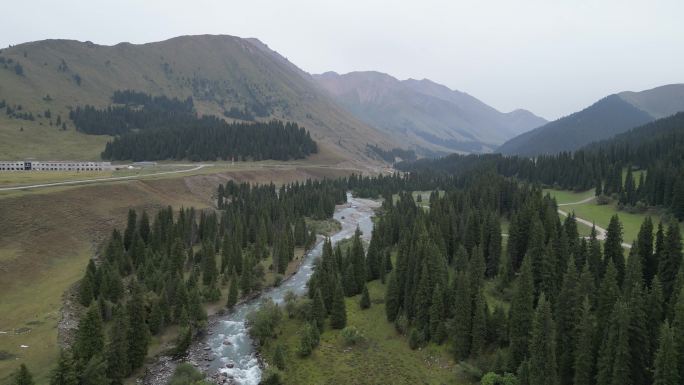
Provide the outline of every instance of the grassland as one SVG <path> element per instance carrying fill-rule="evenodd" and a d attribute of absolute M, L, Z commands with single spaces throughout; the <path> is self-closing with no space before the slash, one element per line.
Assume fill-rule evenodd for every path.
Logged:
<path fill-rule="evenodd" d="M 619 210 L 615 202 L 604 205 L 598 205 L 594 200 L 580 204 L 571 204 L 561 207 L 564 211 L 569 212 L 574 211 L 577 217 L 596 223 L 596 225 L 607 228 L 612 216 L 617 214 L 623 226 L 623 241 L 630 244 L 636 238 L 641 225 L 643 221 L 647 216 L 651 216 L 655 222 L 663 219 L 661 213 L 655 211 L 651 211 L 646 213 L 630 213 L 623 210 Z M 593 190 L 582 192 L 572 192 L 549 189 L 544 191 L 554 197 L 556 197 L 558 204 L 578 202 L 594 194 Z M 588 235 L 590 230 L 588 226 L 579 224 L 580 235 Z"/>
<path fill-rule="evenodd" d="M 203 208 L 212 206 L 217 185 L 231 179 L 239 181 L 280 183 L 309 178 L 335 177 L 350 174 L 350 170 L 292 165 L 288 167 L 271 167 L 265 166 L 237 169 L 217 168 L 212 171 L 204 170 L 197 175 L 177 174 L 165 177 L 77 186 L 64 186 L 0 194 L 0 332 L 0 351 L 0 383 L 4 383 L 10 373 L 21 363 L 26 363 L 34 374 L 38 383 L 46 383 L 46 377 L 56 361 L 58 351 L 57 326 L 63 293 L 82 276 L 87 262 L 113 228 L 125 226 L 126 214 L 129 208 L 144 209 L 152 212 L 167 205 Z M 163 346 L 163 339 L 153 346 Z"/>
<path fill-rule="evenodd" d="M 394 326 L 385 320 L 384 300 L 385 286 L 378 281 L 372 281 L 368 286 L 372 305 L 367 311 L 359 309 L 359 296 L 346 299 L 348 326 L 355 326 L 365 337 L 363 342 L 351 347 L 345 346 L 340 330 L 331 330 L 326 324 L 326 331 L 322 333 L 320 345 L 309 358 L 299 358 L 296 353 L 299 342 L 298 333 L 303 324 L 299 320 L 285 319 L 282 324 L 277 342 L 284 344 L 287 350 L 287 367 L 285 377 L 285 384 L 293 385 L 362 384 L 366 385 L 463 384 L 468 382 L 457 380 L 456 365 L 448 351 L 446 345 L 439 346 L 432 344 L 422 349 L 413 350 L 409 348 L 405 337 L 396 332 Z M 267 361 L 271 360 L 275 343 L 271 341 L 264 347 L 264 355 Z"/>

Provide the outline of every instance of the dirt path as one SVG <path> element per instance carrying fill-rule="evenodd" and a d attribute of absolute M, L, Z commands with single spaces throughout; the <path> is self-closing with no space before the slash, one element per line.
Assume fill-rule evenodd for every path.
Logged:
<path fill-rule="evenodd" d="M 606 236 L 607 230 L 599 226 L 594 223 L 582 218 L 576 217 L 576 221 L 589 227 L 595 226 L 596 231 L 598 240 L 605 240 Z M 594 197 L 590 197 L 583 200 L 577 202 L 569 203 L 558 204 L 558 206 L 566 206 L 582 204 L 590 202 L 596 198 Z M 569 214 L 569 213 L 559 208 L 558 213 L 566 218 Z M 622 243 L 622 246 L 625 248 L 631 249 L 631 245 L 626 243 Z"/>
<path fill-rule="evenodd" d="M 194 172 L 210 165 L 200 164 L 195 167 L 187 169 L 160 172 L 141 175 L 136 175 L 116 177 L 96 178 L 92 179 L 74 180 L 58 182 L 40 184 L 9 187 L 0 187 L 0 191 L 6 191 L 25 190 L 49 187 L 68 185 L 89 184 L 122 180 L 138 179 L 156 176 L 174 174 Z"/>

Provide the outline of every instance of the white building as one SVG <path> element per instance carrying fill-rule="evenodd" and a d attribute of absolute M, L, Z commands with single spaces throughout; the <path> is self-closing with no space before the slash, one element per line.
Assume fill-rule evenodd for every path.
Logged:
<path fill-rule="evenodd" d="M 77 161 L 42 161 L 29 160 L 25 161 L 0 161 L 0 171 L 75 171 L 100 171 L 114 169 L 110 162 L 99 162 Z"/>

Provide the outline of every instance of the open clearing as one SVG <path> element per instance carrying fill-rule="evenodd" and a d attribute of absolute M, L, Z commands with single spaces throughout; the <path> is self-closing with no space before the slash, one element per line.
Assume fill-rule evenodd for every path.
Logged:
<path fill-rule="evenodd" d="M 27 364 L 39 383 L 44 383 L 55 362 L 58 350 L 56 329 L 63 292 L 82 276 L 88 260 L 113 228 L 125 226 L 126 215 L 129 208 L 152 211 L 170 205 L 175 208 L 193 206 L 200 208 L 212 207 L 217 185 L 230 179 L 249 182 L 267 183 L 272 181 L 276 184 L 309 178 L 335 177 L 350 174 L 352 170 L 312 166 L 298 166 L 294 164 L 288 167 L 255 167 L 236 170 L 214 169 L 212 174 L 205 170 L 197 175 L 177 174 L 173 176 L 78 186 L 61 186 L 25 191 L 6 192 L 0 195 L 0 320 L 0 336 L 0 353 L 5 352 L 16 357 L 0 361 L 0 384 L 22 362 Z"/>
<path fill-rule="evenodd" d="M 373 281 L 368 284 L 372 305 L 368 310 L 361 310 L 358 305 L 359 296 L 346 298 L 347 325 L 356 327 L 365 337 L 365 341 L 351 347 L 345 346 L 339 330 L 331 330 L 328 324 L 321 336 L 321 342 L 310 357 L 302 359 L 297 356 L 296 352 L 299 345 L 299 331 L 303 325 L 302 321 L 284 318 L 279 332 L 280 336 L 276 343 L 283 343 L 287 351 L 287 369 L 285 383 L 289 385 L 360 384 L 369 385 L 464 384 L 469 382 L 457 379 L 455 368 L 456 364 L 449 353 L 446 345 L 439 346 L 432 344 L 418 350 L 411 350 L 405 337 L 398 334 L 392 324 L 386 321 L 384 303 L 385 286 L 378 281 Z M 271 360 L 275 345 L 272 339 L 264 350 L 267 361 Z"/>

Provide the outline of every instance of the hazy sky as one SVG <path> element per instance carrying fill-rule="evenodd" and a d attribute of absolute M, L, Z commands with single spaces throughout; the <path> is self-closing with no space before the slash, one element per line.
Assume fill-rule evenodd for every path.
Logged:
<path fill-rule="evenodd" d="M 573 112 L 608 94 L 624 90 L 641 90 L 669 83 L 684 82 L 684 0 L 497 0 L 447 1 L 429 0 L 401 1 L 348 0 L 340 1 L 306 0 L 221 0 L 145 0 L 96 1 L 92 0 L 30 0 L 12 2 L 3 8 L 0 17 L 0 46 L 48 38 L 65 38 L 109 44 L 125 41 L 136 43 L 155 41 L 186 34 L 224 34 L 258 38 L 308 72 L 378 70 L 400 78 L 427 78 L 468 93 L 503 111 L 524 107 L 550 120 Z"/>

